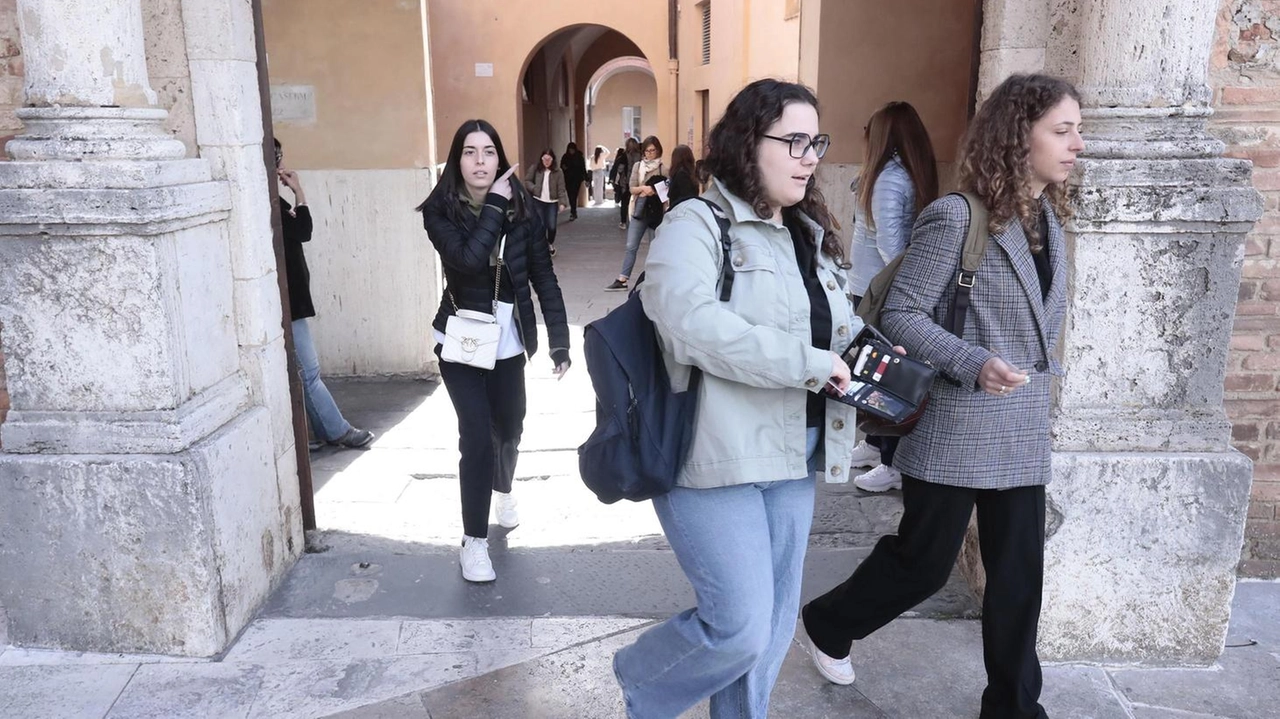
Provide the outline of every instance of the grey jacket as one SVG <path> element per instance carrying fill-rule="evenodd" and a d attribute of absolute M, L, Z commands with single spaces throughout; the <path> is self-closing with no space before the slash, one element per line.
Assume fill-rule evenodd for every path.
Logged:
<path fill-rule="evenodd" d="M 550 185 L 548 195 L 553 203 L 557 203 L 566 207 L 569 205 L 563 173 L 558 169 L 550 171 L 540 164 L 528 173 L 525 179 L 525 186 L 535 200 L 540 200 L 543 183 L 549 181 Z"/>
<path fill-rule="evenodd" d="M 703 369 L 693 445 L 677 484 L 684 487 L 708 488 L 806 477 L 806 402 L 809 393 L 821 391 L 831 374 L 830 352 L 811 346 L 810 306 L 788 229 L 757 217 L 744 201 L 728 193 L 713 179 L 703 196 L 723 208 L 731 220 L 732 260 L 736 272 L 731 298 L 726 304 L 717 299 L 722 260 L 719 230 L 711 210 L 703 202 L 687 201 L 670 210 L 657 230 L 646 262 L 646 280 L 639 286 L 646 314 L 654 322 L 673 387 L 679 392 L 687 387 L 691 365 Z M 826 402 L 825 441 L 819 449 L 819 468 L 825 468 L 827 481 L 846 482 L 855 438 L 854 408 L 835 401 Z M 818 252 L 818 271 L 832 315 L 831 347 L 841 352 L 861 327 L 845 294 L 843 274 L 833 260 Z M 814 223 L 808 222 L 820 246 L 823 230 Z"/>
<path fill-rule="evenodd" d="M 854 229 L 850 250 L 851 266 L 849 270 L 850 295 L 863 296 L 872 278 L 890 262 L 906 249 L 916 213 L 914 183 L 896 154 L 885 166 L 871 189 L 872 218 L 866 218 L 860 198 L 855 203 Z"/>
<path fill-rule="evenodd" d="M 1051 375 L 1062 375 L 1053 350 L 1060 336 L 1065 316 L 1067 269 L 1063 231 L 1047 200 L 1040 200 L 1048 219 L 1052 279 L 1048 296 L 1043 301 L 1038 277 L 1022 226 L 1016 221 L 990 240 L 977 273 L 962 339 L 942 329 L 953 292 L 968 223 L 968 209 L 963 197 L 948 195 L 929 205 L 921 214 L 881 315 L 882 331 L 912 356 L 931 362 L 938 370 L 927 409 L 913 432 L 900 442 L 893 463 L 903 474 L 929 482 L 969 488 L 998 489 L 1047 484 L 1050 478 Z M 1032 382 L 1003 397 L 988 394 L 976 386 L 982 365 L 995 354 L 1029 374 Z"/>

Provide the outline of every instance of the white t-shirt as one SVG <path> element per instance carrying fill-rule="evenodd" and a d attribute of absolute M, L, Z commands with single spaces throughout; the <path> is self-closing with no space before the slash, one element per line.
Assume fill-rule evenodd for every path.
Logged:
<path fill-rule="evenodd" d="M 539 199 L 545 203 L 551 203 L 552 201 L 549 194 L 550 176 L 550 171 L 545 171 L 541 173 L 542 177 L 542 182 L 541 191 Z"/>

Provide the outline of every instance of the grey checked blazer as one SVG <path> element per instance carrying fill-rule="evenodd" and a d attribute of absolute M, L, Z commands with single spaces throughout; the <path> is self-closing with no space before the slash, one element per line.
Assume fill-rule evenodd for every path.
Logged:
<path fill-rule="evenodd" d="M 979 489 L 1000 489 L 1047 484 L 1050 478 L 1050 425 L 1051 375 L 1062 374 L 1052 351 L 1061 333 L 1065 312 L 1067 269 L 1062 226 L 1046 200 L 1040 200 L 1048 219 L 1052 279 L 1048 296 L 1043 301 L 1038 277 L 1021 223 L 1013 222 L 1000 234 L 991 236 L 977 273 L 962 339 L 941 328 L 952 298 L 968 223 L 968 207 L 962 196 L 948 195 L 927 206 L 915 224 L 910 242 L 881 314 L 882 331 L 916 358 L 925 359 L 939 370 L 926 411 L 912 433 L 901 440 L 893 463 L 903 474 L 928 482 Z M 1031 375 L 1031 382 L 1004 397 L 987 394 L 977 387 L 977 378 L 984 363 L 994 354 Z"/>

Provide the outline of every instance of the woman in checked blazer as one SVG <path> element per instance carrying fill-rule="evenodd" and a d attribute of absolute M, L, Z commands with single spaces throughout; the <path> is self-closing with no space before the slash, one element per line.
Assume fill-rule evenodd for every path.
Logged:
<path fill-rule="evenodd" d="M 1041 670 L 1035 647 L 1042 588 L 1046 484 L 1050 478 L 1050 378 L 1060 371 L 1053 356 L 1065 316 L 1067 257 L 1059 218 L 1068 213 L 1064 184 L 1083 145 L 1078 94 L 1066 81 L 1040 75 L 1014 75 L 994 91 L 972 123 L 961 157 L 960 187 L 979 196 L 990 213 L 990 239 L 977 273 L 961 338 L 942 329 L 956 284 L 970 214 L 963 198 L 953 195 L 937 200 L 922 211 L 882 314 L 882 331 L 910 355 L 930 362 L 939 372 L 926 411 L 913 433 L 902 439 L 894 460 L 903 475 L 904 513 L 896 535 L 885 535 L 848 580 L 802 609 L 814 665 L 832 683 L 852 684 L 851 646 L 943 587 L 960 549 L 972 511 L 976 505 L 982 558 L 987 575 L 982 624 L 987 683 L 981 702 L 981 718 L 1046 716 L 1040 704 Z"/>

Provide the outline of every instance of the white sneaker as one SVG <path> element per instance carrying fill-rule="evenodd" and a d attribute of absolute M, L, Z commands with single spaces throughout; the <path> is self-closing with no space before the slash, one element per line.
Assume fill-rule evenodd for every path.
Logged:
<path fill-rule="evenodd" d="M 854 448 L 850 468 L 871 468 L 881 464 L 881 452 L 879 448 L 871 446 L 864 439 Z"/>
<path fill-rule="evenodd" d="M 520 521 L 517 509 L 517 501 L 511 493 L 494 492 L 493 510 L 496 522 L 501 526 L 509 529 L 518 526 Z"/>
<path fill-rule="evenodd" d="M 853 684 L 855 680 L 855 672 L 852 666 L 851 658 L 835 659 L 825 654 L 818 649 L 811 638 L 806 635 L 806 639 L 810 656 L 815 667 L 820 674 L 831 683 L 845 686 Z"/>
<path fill-rule="evenodd" d="M 870 492 L 881 492 L 893 489 L 900 489 L 902 485 L 902 474 L 890 465 L 881 465 L 855 478 L 853 483 L 860 489 Z"/>
<path fill-rule="evenodd" d="M 488 543 L 486 538 L 478 538 L 464 535 L 460 558 L 463 578 L 467 581 L 476 582 L 490 582 L 495 580 L 496 576 L 488 552 Z"/>

